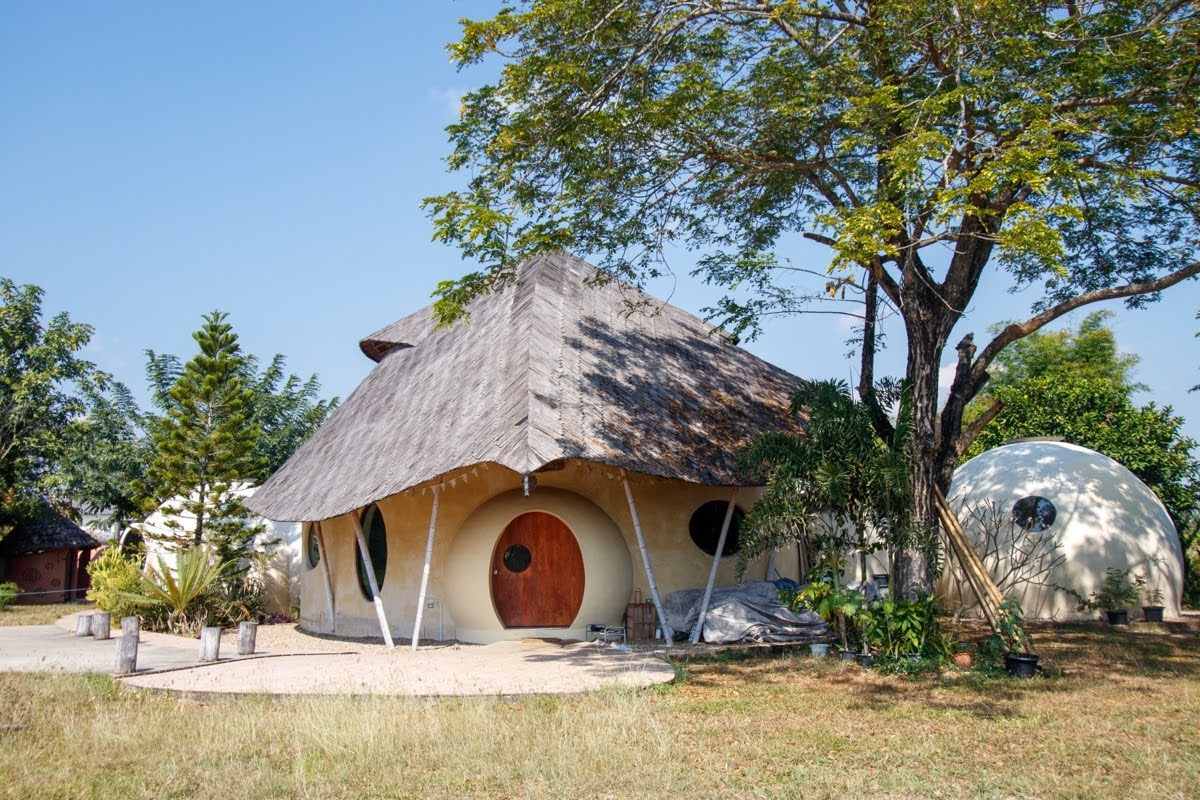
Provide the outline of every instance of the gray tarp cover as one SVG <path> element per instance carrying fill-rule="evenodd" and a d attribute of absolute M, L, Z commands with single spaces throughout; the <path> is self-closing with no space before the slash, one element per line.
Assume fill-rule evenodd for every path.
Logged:
<path fill-rule="evenodd" d="M 714 588 L 701 638 L 707 643 L 731 643 L 746 640 L 765 642 L 811 641 L 826 638 L 830 635 L 828 627 L 818 615 L 809 611 L 793 612 L 777 599 L 777 587 L 771 581 L 747 582 L 741 586 Z M 664 615 L 673 630 L 683 633 L 690 632 L 698 619 L 704 589 L 689 589 L 671 593 L 664 601 Z"/>

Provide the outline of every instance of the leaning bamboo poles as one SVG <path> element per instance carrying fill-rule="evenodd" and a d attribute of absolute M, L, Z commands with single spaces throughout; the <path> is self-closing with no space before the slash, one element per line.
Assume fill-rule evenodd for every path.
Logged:
<path fill-rule="evenodd" d="M 358 513 L 352 512 L 350 516 L 354 528 L 359 549 L 364 564 L 369 586 L 382 635 L 388 649 L 393 649 L 394 645 L 375 574 L 374 566 L 363 530 L 362 521 Z"/>
<path fill-rule="evenodd" d="M 673 643 L 673 632 L 668 623 L 664 614 L 663 607 L 649 554 L 645 540 L 638 511 L 627 475 L 622 470 L 621 477 L 642 559 L 648 583 L 660 626 L 664 636 L 665 643 L 669 648 Z"/>
<path fill-rule="evenodd" d="M 735 488 L 729 500 L 712 563 L 705 591 L 700 608 L 698 617 L 689 639 L 691 644 L 696 644 L 700 639 L 706 619 L 720 561 L 724 551 L 731 522 L 736 507 L 735 503 L 740 489 Z"/>
<path fill-rule="evenodd" d="M 422 574 L 419 591 L 418 601 L 411 643 L 411 650 L 414 654 L 418 648 L 427 589 L 431 567 L 432 554 L 437 524 L 441 486 L 436 484 L 433 488 L 433 499 Z"/>
<path fill-rule="evenodd" d="M 968 582 L 979 601 L 983 615 L 993 629 L 997 628 L 999 619 L 999 607 L 1002 602 L 1001 593 L 969 541 L 965 532 L 940 489 L 936 489 L 935 501 L 936 509 L 945 532 L 947 540 L 966 576 Z"/>

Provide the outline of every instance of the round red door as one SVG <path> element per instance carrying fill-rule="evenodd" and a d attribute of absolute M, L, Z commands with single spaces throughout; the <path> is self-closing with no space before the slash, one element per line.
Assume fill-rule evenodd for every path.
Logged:
<path fill-rule="evenodd" d="M 574 534 L 560 519 L 546 512 L 529 512 L 516 517 L 505 528 L 496 545 L 492 560 L 491 591 L 496 611 L 505 627 L 567 627 L 573 622 L 580 608 L 584 587 L 584 570 L 581 552 Z"/>

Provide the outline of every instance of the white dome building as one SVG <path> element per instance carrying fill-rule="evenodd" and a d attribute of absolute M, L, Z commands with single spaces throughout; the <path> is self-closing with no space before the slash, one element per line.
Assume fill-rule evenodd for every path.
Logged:
<path fill-rule="evenodd" d="M 1183 556 L 1180 540 L 1166 509 L 1153 492 L 1132 473 L 1113 459 L 1084 447 L 1055 440 L 1031 439 L 1015 441 L 985 452 L 960 467 L 953 478 L 949 499 L 970 538 L 994 575 L 1003 571 L 1004 554 L 985 555 L 988 544 L 982 521 L 972 510 L 993 509 L 993 518 L 1019 525 L 1031 535 L 1054 536 L 1064 558 L 1040 580 L 1019 584 L 1010 592 L 1019 599 L 1028 618 L 1063 619 L 1084 616 L 1076 612 L 1076 600 L 1068 593 L 1051 587 L 1064 586 L 1086 597 L 1099 588 L 1108 568 L 1129 569 L 1148 578 L 1145 591 L 1161 590 L 1165 618 L 1179 617 L 1183 578 Z M 953 604 L 958 590 L 948 575 L 943 577 L 940 592 Z M 1141 618 L 1140 608 L 1134 608 L 1130 618 Z"/>

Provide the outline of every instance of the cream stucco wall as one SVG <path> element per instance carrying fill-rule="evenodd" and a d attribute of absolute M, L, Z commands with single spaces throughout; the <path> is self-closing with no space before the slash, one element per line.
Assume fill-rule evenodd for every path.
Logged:
<path fill-rule="evenodd" d="M 563 469 L 536 475 L 539 485 L 528 499 L 519 493 L 521 476 L 499 465 L 479 465 L 444 478 L 421 638 L 482 641 L 538 635 L 579 638 L 584 623 L 618 623 L 633 590 L 639 589 L 647 601 L 650 595 L 620 477 L 611 467 L 570 460 Z M 490 598 L 490 568 L 479 568 L 510 519 L 528 510 L 546 510 L 563 518 L 577 535 L 585 560 L 585 598 L 574 627 L 548 630 L 504 629 L 498 622 Z M 703 587 L 713 559 L 695 546 L 688 533 L 688 521 L 697 507 L 710 500 L 728 500 L 732 490 L 633 475 L 631 481 L 658 584 L 663 595 L 679 589 Z M 362 596 L 355 573 L 355 538 L 350 516 L 321 521 L 333 591 L 334 621 L 330 621 L 321 570 L 306 567 L 301 577 L 301 625 L 308 629 L 348 636 L 377 636 L 380 632 L 372 604 Z M 407 639 L 412 633 L 432 500 L 430 487 L 422 487 L 379 501 L 387 529 L 388 555 L 386 574 L 380 592 L 393 636 Z M 776 557 L 777 573 L 796 577 L 795 548 L 788 548 Z M 716 585 L 729 585 L 736 581 L 736 558 L 721 559 Z M 765 557 L 749 565 L 747 579 L 763 579 L 767 561 Z M 760 492 L 746 488 L 739 493 L 738 506 L 747 510 Z"/>

